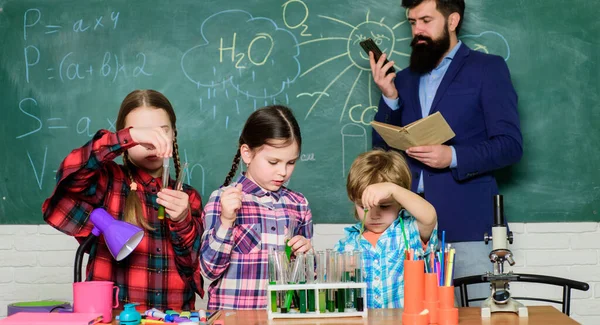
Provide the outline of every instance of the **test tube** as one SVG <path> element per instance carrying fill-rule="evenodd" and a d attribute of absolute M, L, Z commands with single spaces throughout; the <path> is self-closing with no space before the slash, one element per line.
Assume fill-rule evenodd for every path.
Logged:
<path fill-rule="evenodd" d="M 288 284 L 296 284 L 298 281 L 300 273 L 300 267 L 304 265 L 303 260 L 305 256 L 301 253 L 297 255 L 295 260 L 291 264 L 291 271 L 290 275 L 288 279 Z M 286 294 L 285 302 L 285 306 L 288 311 L 290 310 L 294 292 L 292 290 L 288 290 Z M 305 268 L 302 268 L 303 273 Z"/>
<path fill-rule="evenodd" d="M 315 256 L 312 250 L 309 250 L 305 255 L 306 272 L 307 284 L 315 284 Z M 308 307 L 308 312 L 315 312 L 315 289 L 309 289 L 307 293 Z"/>
<path fill-rule="evenodd" d="M 345 277 L 345 272 L 346 268 L 345 261 L 345 257 L 343 253 L 336 253 L 336 258 L 337 262 L 336 267 L 336 276 L 337 282 L 341 283 L 346 282 Z M 337 304 L 338 312 L 344 312 L 346 303 L 346 290 L 340 287 L 337 291 Z"/>
<path fill-rule="evenodd" d="M 169 176 L 169 157 L 164 157 L 163 160 L 162 182 L 162 187 L 163 189 L 168 188 Z M 163 206 L 159 206 L 158 213 L 158 219 L 162 220 L 163 219 L 165 218 L 165 207 Z"/>
<path fill-rule="evenodd" d="M 355 282 L 354 280 L 355 262 L 353 252 L 345 252 L 344 255 L 345 267 L 344 274 L 344 278 L 345 282 Z M 345 301 L 345 307 L 348 309 L 354 310 L 354 306 L 355 290 L 351 288 L 346 290 Z"/>
<path fill-rule="evenodd" d="M 326 266 L 326 277 L 327 283 L 332 283 L 336 282 L 335 276 L 336 272 L 336 262 L 335 255 L 332 249 L 327 249 L 326 252 L 327 265 Z M 328 312 L 335 312 L 335 299 L 336 293 L 335 289 L 328 289 L 328 295 L 326 305 Z"/>
<path fill-rule="evenodd" d="M 292 247 L 288 245 L 288 241 L 292 238 L 293 238 L 296 230 L 296 226 L 297 224 L 296 219 L 292 217 L 288 219 L 288 224 L 286 228 L 286 231 L 284 235 L 284 239 L 285 251 L 288 261 L 291 259 L 292 251 Z"/>
<path fill-rule="evenodd" d="M 279 265 L 278 274 L 278 278 L 277 280 L 278 284 L 287 284 L 289 264 L 286 256 L 285 251 L 277 251 L 276 254 L 277 264 Z M 281 309 L 281 313 L 287 313 L 288 309 L 285 304 L 286 291 L 278 291 Z"/>
<path fill-rule="evenodd" d="M 362 273 L 362 251 L 354 251 L 355 267 L 354 271 L 355 275 L 355 282 L 359 283 L 363 282 Z M 364 298 L 362 294 L 363 288 L 357 288 L 355 295 L 355 304 L 356 310 L 360 312 L 364 310 Z"/>
<path fill-rule="evenodd" d="M 184 190 L 183 189 L 183 181 L 185 173 L 187 170 L 188 164 L 186 161 L 181 168 L 179 175 L 177 178 L 176 183 L 174 189 L 180 191 Z"/>
<path fill-rule="evenodd" d="M 298 268 L 298 284 L 306 284 L 306 262 L 305 264 L 306 256 L 304 253 L 297 253 L 296 257 Z M 307 309 L 307 290 L 300 290 L 299 295 L 299 303 L 300 313 L 306 313 Z M 314 305 L 314 300 L 313 302 Z M 313 298 L 314 299 L 314 295 Z"/>
<path fill-rule="evenodd" d="M 277 277 L 278 273 L 277 262 L 277 253 L 274 248 L 270 248 L 268 256 L 269 278 L 269 285 L 273 285 L 277 284 Z M 277 312 L 277 291 L 271 291 L 269 304 L 270 304 L 272 312 Z"/>
<path fill-rule="evenodd" d="M 325 276 L 326 256 L 323 251 L 317 251 L 317 259 L 316 263 L 317 269 L 317 283 L 325 283 Z M 326 309 L 327 295 L 327 289 L 322 289 L 318 291 L 319 297 L 319 309 L 320 313 L 325 313 Z"/>

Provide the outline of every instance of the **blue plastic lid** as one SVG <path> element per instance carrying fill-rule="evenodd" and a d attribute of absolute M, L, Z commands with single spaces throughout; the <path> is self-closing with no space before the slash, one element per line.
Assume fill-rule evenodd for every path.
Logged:
<path fill-rule="evenodd" d="M 140 324 L 141 320 L 141 315 L 135 308 L 136 304 L 138 303 L 132 303 L 124 305 L 124 310 L 120 313 L 119 318 L 120 324 L 133 325 Z"/>

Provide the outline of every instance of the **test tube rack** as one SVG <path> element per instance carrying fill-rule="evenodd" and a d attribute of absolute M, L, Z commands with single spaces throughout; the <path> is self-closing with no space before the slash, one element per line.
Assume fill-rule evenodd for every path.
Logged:
<path fill-rule="evenodd" d="M 291 319 L 308 318 L 327 318 L 350 317 L 359 317 L 366 318 L 368 314 L 365 300 L 365 307 L 363 311 L 358 311 L 354 310 L 341 312 L 338 311 L 321 313 L 318 307 L 314 312 L 309 312 L 303 313 L 291 311 L 287 313 L 275 312 L 271 311 L 271 292 L 286 292 L 290 290 L 314 290 L 315 298 L 315 306 L 319 306 L 319 290 L 334 289 L 361 289 L 362 293 L 362 297 L 366 300 L 367 295 L 366 291 L 367 285 L 363 282 L 340 282 L 336 283 L 321 283 L 299 284 L 283 284 L 267 285 L 267 294 L 268 302 L 267 307 L 268 319 L 281 318 Z"/>

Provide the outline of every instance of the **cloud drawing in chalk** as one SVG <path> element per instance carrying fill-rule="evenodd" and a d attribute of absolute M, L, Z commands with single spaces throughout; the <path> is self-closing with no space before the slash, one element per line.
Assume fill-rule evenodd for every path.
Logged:
<path fill-rule="evenodd" d="M 287 87 L 296 80 L 300 73 L 299 52 L 296 37 L 286 29 L 279 28 L 273 20 L 262 17 L 253 17 L 250 13 L 240 10 L 227 10 L 212 15 L 202 22 L 200 30 L 201 43 L 185 51 L 181 60 L 181 68 L 188 80 L 201 87 L 231 86 L 245 96 L 255 98 L 269 98 L 280 94 Z"/>

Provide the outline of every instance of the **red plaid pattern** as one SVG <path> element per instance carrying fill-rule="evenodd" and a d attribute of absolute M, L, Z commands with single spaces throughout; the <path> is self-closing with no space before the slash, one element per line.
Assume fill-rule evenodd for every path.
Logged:
<path fill-rule="evenodd" d="M 138 309 L 158 308 L 162 309 L 189 310 L 194 309 L 196 292 L 204 297 L 203 283 L 199 268 L 200 247 L 203 230 L 201 196 L 192 187 L 185 185 L 184 190 L 189 196 L 191 213 L 180 223 L 158 219 L 157 193 L 161 188 L 162 182 L 140 169 L 132 168 L 132 175 L 138 186 L 137 194 L 142 203 L 145 218 L 154 230 L 146 231 L 143 239 L 136 249 L 126 258 L 119 262 L 112 258 L 103 238 L 99 238 L 90 250 L 89 262 L 87 268 L 87 280 L 112 280 L 119 288 L 119 304 L 139 303 Z M 57 185 L 52 195 L 44 203 L 42 209 L 45 221 L 60 231 L 77 238 L 80 242 L 89 235 L 93 227 L 89 220 L 89 215 L 93 209 L 101 207 L 122 221 L 126 198 L 130 190 L 130 181 L 123 166 L 112 161 L 128 149 L 138 145 L 132 140 L 128 128 L 114 133 L 104 130 L 98 131 L 90 142 L 80 148 L 73 150 L 63 161 L 57 173 Z M 171 188 L 175 185 L 171 179 Z"/>

